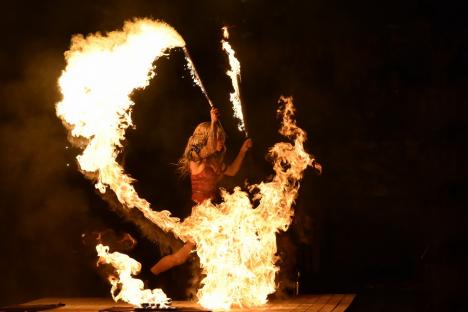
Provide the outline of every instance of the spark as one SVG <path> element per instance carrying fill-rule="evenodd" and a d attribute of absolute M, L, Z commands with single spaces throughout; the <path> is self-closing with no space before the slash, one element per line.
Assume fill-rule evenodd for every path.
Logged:
<path fill-rule="evenodd" d="M 192 59 L 186 47 L 183 47 L 183 49 L 187 63 L 187 65 L 190 71 L 192 79 L 195 83 L 195 84 L 199 86 L 201 90 L 208 102 L 210 106 L 211 107 L 215 107 L 214 106 L 211 100 L 208 95 L 201 79 L 196 69 Z"/>
<path fill-rule="evenodd" d="M 234 117 L 238 119 L 238 130 L 245 133 L 246 137 L 248 137 L 248 133 L 245 124 L 242 108 L 239 83 L 241 79 L 240 68 L 240 63 L 235 56 L 235 51 L 228 42 L 229 34 L 227 27 L 223 27 L 223 33 L 222 46 L 223 50 L 227 53 L 229 61 L 230 69 L 225 73 L 230 77 L 233 88 L 233 92 L 230 93 L 230 100 L 232 104 L 234 113 Z"/>

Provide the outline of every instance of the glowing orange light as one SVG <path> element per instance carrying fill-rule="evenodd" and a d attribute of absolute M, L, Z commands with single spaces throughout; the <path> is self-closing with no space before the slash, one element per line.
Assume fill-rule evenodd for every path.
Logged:
<path fill-rule="evenodd" d="M 125 130 L 133 125 L 131 117 L 132 102 L 129 97 L 134 89 L 146 87 L 155 72 L 154 61 L 172 48 L 185 46 L 185 42 L 175 30 L 165 23 L 144 19 L 125 23 L 123 30 L 111 32 L 105 35 L 97 34 L 84 37 L 80 35 L 73 37 L 71 49 L 66 53 L 67 67 L 58 81 L 63 98 L 57 105 L 57 114 L 63 121 L 71 136 L 80 140 L 70 140 L 84 151 L 77 158 L 81 171 L 96 181 L 96 188 L 103 192 L 110 188 L 125 207 L 139 209 L 147 219 L 166 231 L 171 231 L 184 241 L 191 239 L 196 243 L 196 249 L 205 276 L 198 292 L 198 298 L 201 305 L 211 309 L 229 309 L 234 305 L 251 307 L 266 303 L 268 295 L 275 291 L 275 275 L 278 270 L 276 251 L 276 232 L 287 229 L 294 213 L 292 207 L 297 195 L 303 172 L 312 162 L 313 158 L 304 149 L 306 133 L 295 124 L 292 98 L 280 98 L 282 123 L 280 132 L 294 143 L 278 142 L 270 150 L 275 176 L 270 181 L 250 186 L 249 190 L 254 199 L 252 203 L 248 193 L 236 187 L 232 192 L 222 191 L 223 203 L 215 205 L 208 201 L 194 207 L 192 215 L 182 222 L 167 211 L 153 211 L 149 202 L 138 195 L 133 186 L 133 180 L 115 160 L 125 140 Z M 140 265 L 123 254 L 111 253 L 103 246 L 97 246 L 99 256 L 115 266 L 119 272 L 119 278 L 111 280 L 113 297 L 138 305 L 148 302 L 147 291 L 142 289 L 142 284 L 132 279 Z M 239 77 L 240 65 L 237 72 L 231 70 L 233 77 Z"/>

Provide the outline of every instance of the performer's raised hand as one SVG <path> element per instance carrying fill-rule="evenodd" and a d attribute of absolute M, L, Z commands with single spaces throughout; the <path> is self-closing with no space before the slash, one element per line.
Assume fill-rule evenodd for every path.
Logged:
<path fill-rule="evenodd" d="M 216 123 L 219 119 L 219 110 L 217 108 L 213 107 L 212 107 L 210 111 L 210 114 L 212 123 Z"/>
<path fill-rule="evenodd" d="M 245 153 L 252 147 L 253 143 L 252 139 L 248 138 L 249 139 L 246 139 L 241 147 L 241 152 Z"/>

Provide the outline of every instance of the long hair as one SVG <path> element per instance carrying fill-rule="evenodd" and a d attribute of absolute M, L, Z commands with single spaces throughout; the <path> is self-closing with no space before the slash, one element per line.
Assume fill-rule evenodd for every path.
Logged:
<path fill-rule="evenodd" d="M 201 161 L 205 161 L 217 171 L 221 169 L 226 151 L 226 147 L 224 146 L 222 151 L 214 153 L 203 159 L 199 154 L 202 148 L 207 145 L 212 123 L 208 122 L 201 122 L 195 129 L 193 133 L 188 140 L 183 154 L 177 164 L 177 170 L 182 177 L 190 174 L 190 161 L 200 162 Z M 218 138 L 222 137 L 226 139 L 226 134 L 220 123 L 218 123 L 216 129 L 215 137 Z"/>

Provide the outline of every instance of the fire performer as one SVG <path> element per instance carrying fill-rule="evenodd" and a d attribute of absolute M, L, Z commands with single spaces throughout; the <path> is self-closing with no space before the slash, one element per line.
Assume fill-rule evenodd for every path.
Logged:
<path fill-rule="evenodd" d="M 208 200 L 215 198 L 218 183 L 224 175 L 230 176 L 234 176 L 238 173 L 247 152 L 253 144 L 251 139 L 246 139 L 241 147 L 237 156 L 229 166 L 224 163 L 224 157 L 226 150 L 225 141 L 226 135 L 219 121 L 218 108 L 212 108 L 210 112 L 211 118 L 211 122 L 204 122 L 199 124 L 195 129 L 192 135 L 188 140 L 184 153 L 178 163 L 178 169 L 182 176 L 186 175 L 190 175 L 192 192 L 192 200 L 196 205 Z M 188 258 L 195 245 L 193 241 L 187 241 L 183 247 L 174 253 L 162 258 L 151 268 L 151 272 L 156 275 L 165 271 L 173 267 L 184 263 Z"/>

